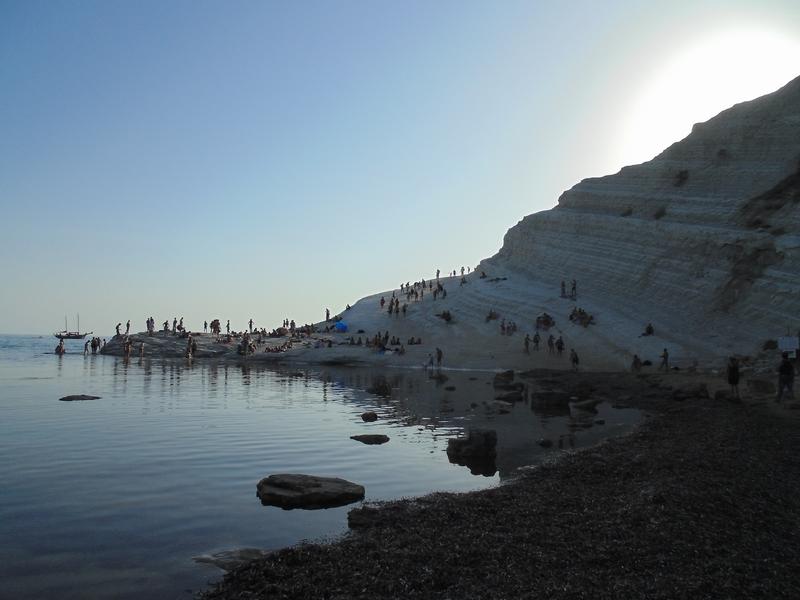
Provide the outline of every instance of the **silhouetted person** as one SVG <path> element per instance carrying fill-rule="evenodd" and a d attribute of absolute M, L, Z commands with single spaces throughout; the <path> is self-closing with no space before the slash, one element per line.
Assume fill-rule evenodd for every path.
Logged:
<path fill-rule="evenodd" d="M 667 348 L 664 348 L 662 355 L 660 357 L 662 360 L 659 367 L 659 370 L 663 369 L 668 372 L 669 368 L 669 354 Z"/>
<path fill-rule="evenodd" d="M 740 399 L 738 386 L 740 377 L 739 366 L 738 360 L 732 356 L 729 359 L 726 370 L 727 380 L 731 388 L 731 393 L 735 398 Z"/>
<path fill-rule="evenodd" d="M 783 399 L 784 392 L 788 392 L 789 399 L 793 399 L 793 395 L 794 367 L 789 359 L 788 352 L 782 352 L 782 360 L 778 368 L 779 377 L 778 378 L 778 390 L 776 402 L 781 402 Z"/>

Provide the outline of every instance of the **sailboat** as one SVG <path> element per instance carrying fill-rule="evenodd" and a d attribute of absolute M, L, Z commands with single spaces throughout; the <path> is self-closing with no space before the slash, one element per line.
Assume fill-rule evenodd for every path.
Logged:
<path fill-rule="evenodd" d="M 65 339 L 84 339 L 88 335 L 92 334 L 93 332 L 80 333 L 80 326 L 79 313 L 77 316 L 77 331 L 68 331 L 67 326 L 67 319 L 65 315 L 65 329 L 62 331 L 54 333 L 55 337 L 62 340 Z"/>

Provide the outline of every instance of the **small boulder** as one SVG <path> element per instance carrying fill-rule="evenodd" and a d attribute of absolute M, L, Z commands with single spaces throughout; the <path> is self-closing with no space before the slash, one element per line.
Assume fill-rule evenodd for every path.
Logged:
<path fill-rule="evenodd" d="M 571 406 L 577 409 L 589 412 L 596 412 L 596 406 L 604 400 L 596 398 L 594 399 L 589 399 L 571 403 Z"/>
<path fill-rule="evenodd" d="M 474 429 L 469 431 L 467 438 L 454 438 L 448 440 L 447 455 L 450 462 L 468 467 L 473 474 L 489 476 L 494 475 L 497 469 L 495 464 L 497 435 L 494 430 Z"/>
<path fill-rule="evenodd" d="M 361 414 L 361 417 L 364 422 L 373 422 L 377 420 L 378 419 L 378 415 L 373 411 L 368 411 Z"/>
<path fill-rule="evenodd" d="M 358 435 L 350 436 L 350 439 L 358 441 L 368 445 L 377 445 L 386 443 L 391 439 L 387 436 L 382 434 L 365 434 L 363 435 Z"/>
<path fill-rule="evenodd" d="M 263 505 L 277 506 L 286 509 L 300 508 L 307 509 L 317 509 L 341 506 L 362 500 L 365 494 L 364 487 L 340 478 L 323 477 L 301 474 L 275 474 L 261 480 L 257 485 L 257 494 Z"/>
<path fill-rule="evenodd" d="M 518 391 L 508 391 L 498 395 L 494 398 L 500 401 L 511 402 L 522 401 L 523 397 L 522 392 Z"/>
<path fill-rule="evenodd" d="M 452 386 L 446 386 L 444 389 L 447 391 L 455 391 L 456 389 L 456 387 L 451 385 Z"/>
<path fill-rule="evenodd" d="M 81 394 L 76 395 L 71 395 L 65 396 L 59 399 L 59 401 L 66 401 L 64 402 L 73 401 L 77 401 L 94 400 L 102 398 L 100 397 L 91 395 Z"/>
<path fill-rule="evenodd" d="M 502 372 L 496 373 L 493 380 L 493 384 L 497 387 L 506 384 L 510 384 L 514 379 L 514 370 L 508 370 Z"/>
<path fill-rule="evenodd" d="M 544 448 L 549 448 L 553 446 L 553 441 L 549 439 L 545 438 L 541 438 L 543 439 L 538 440 L 537 444 Z"/>

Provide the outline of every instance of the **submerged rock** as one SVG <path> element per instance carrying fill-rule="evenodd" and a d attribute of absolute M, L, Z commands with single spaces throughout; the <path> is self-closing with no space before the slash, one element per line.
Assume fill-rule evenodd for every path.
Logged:
<path fill-rule="evenodd" d="M 192 558 L 195 562 L 205 564 L 211 564 L 225 571 L 229 571 L 243 564 L 251 561 L 269 556 L 273 552 L 254 548 L 243 548 L 241 549 L 223 551 L 208 555 L 200 555 Z"/>
<path fill-rule="evenodd" d="M 358 435 L 350 436 L 350 439 L 358 441 L 368 445 L 375 445 L 387 443 L 391 439 L 387 436 L 382 434 L 365 434 L 363 435 Z"/>
<path fill-rule="evenodd" d="M 59 401 L 77 401 L 94 400 L 102 398 L 97 396 L 82 394 L 72 395 L 65 396 L 59 399 Z"/>
<path fill-rule="evenodd" d="M 376 379 L 370 387 L 366 390 L 368 393 L 382 396 L 387 397 L 391 396 L 392 390 L 391 385 L 385 378 L 381 377 Z"/>
<path fill-rule="evenodd" d="M 322 477 L 303 474 L 275 474 L 261 480 L 257 485 L 257 494 L 263 505 L 277 506 L 286 509 L 300 508 L 307 509 L 319 509 L 346 505 L 364 499 L 365 487 L 340 478 Z"/>

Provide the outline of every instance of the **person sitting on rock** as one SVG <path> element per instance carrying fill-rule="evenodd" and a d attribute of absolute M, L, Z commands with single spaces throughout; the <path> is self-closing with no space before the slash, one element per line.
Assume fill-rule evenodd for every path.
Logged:
<path fill-rule="evenodd" d="M 654 335 L 654 328 L 652 324 L 648 323 L 643 334 L 643 336 L 650 336 Z"/>

